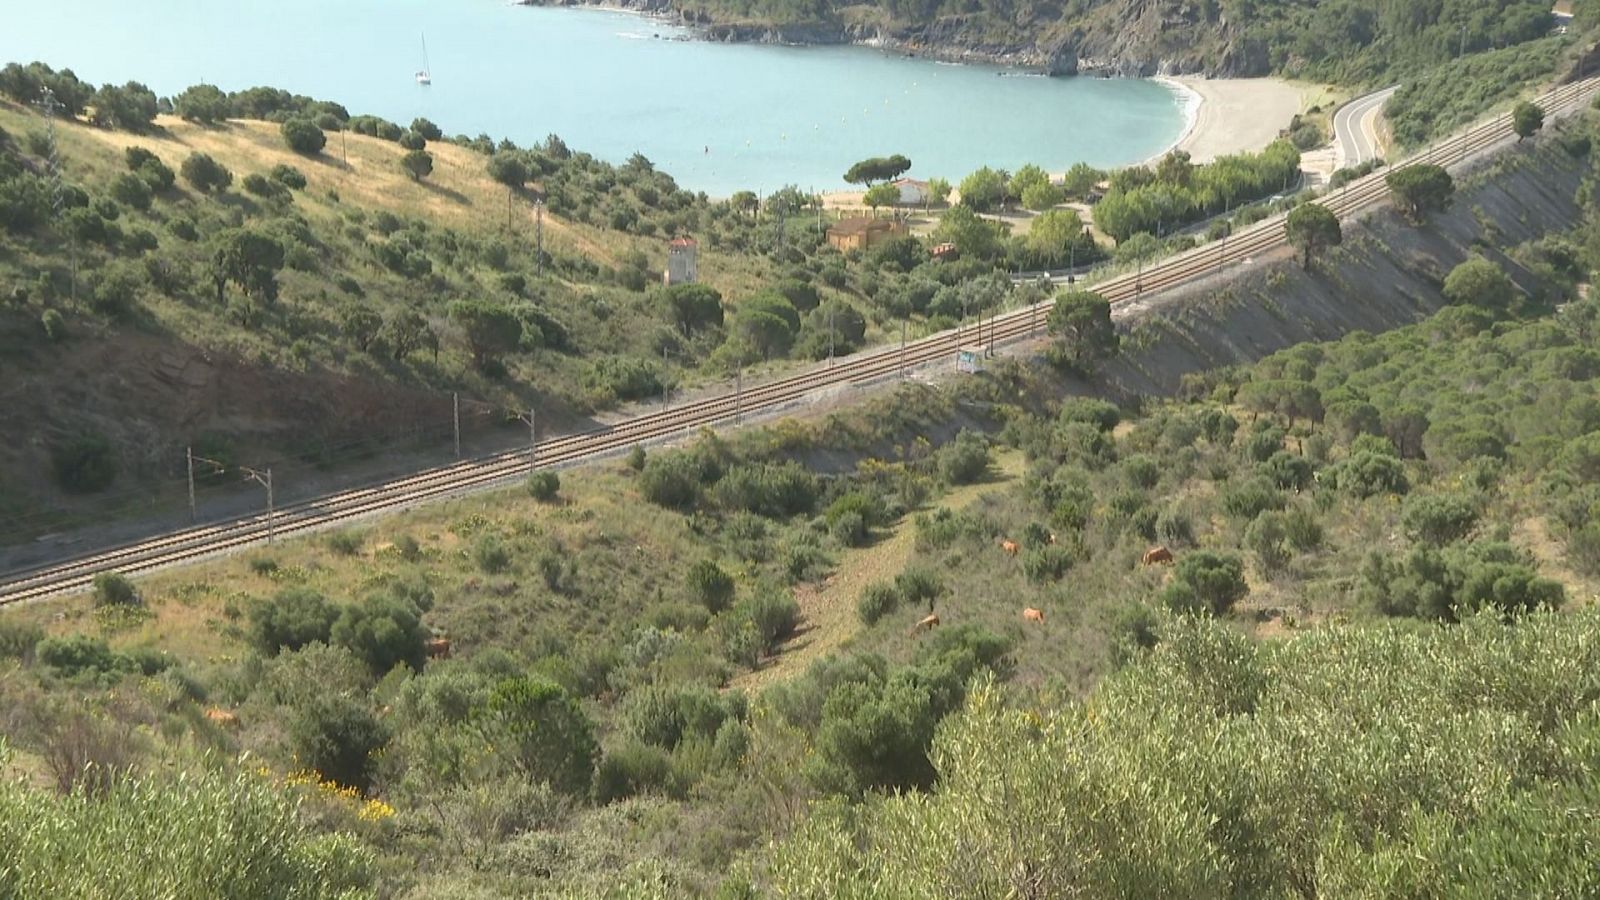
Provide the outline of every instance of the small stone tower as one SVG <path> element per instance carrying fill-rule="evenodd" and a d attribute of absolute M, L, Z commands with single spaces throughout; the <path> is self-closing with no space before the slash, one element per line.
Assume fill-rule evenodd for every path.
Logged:
<path fill-rule="evenodd" d="M 670 240 L 667 268 L 663 276 L 663 284 L 667 286 L 697 282 L 697 242 L 691 237 L 681 236 Z"/>

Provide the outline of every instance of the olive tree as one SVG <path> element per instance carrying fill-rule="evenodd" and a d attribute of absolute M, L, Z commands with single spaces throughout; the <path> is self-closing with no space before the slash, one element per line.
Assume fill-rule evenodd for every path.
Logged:
<path fill-rule="evenodd" d="M 1102 295 L 1091 291 L 1073 290 L 1058 296 L 1048 316 L 1048 330 L 1057 339 L 1051 350 L 1054 359 L 1082 373 L 1088 373 L 1101 362 L 1115 355 L 1120 347 L 1120 340 L 1110 316 L 1110 304 Z"/>
<path fill-rule="evenodd" d="M 1303 269 L 1309 270 L 1314 255 L 1329 247 L 1336 246 L 1342 243 L 1342 231 L 1339 221 L 1332 211 L 1320 204 L 1307 203 L 1294 208 L 1287 217 L 1285 226 L 1287 241 L 1301 252 Z"/>
<path fill-rule="evenodd" d="M 1447 206 L 1454 191 L 1454 182 L 1448 172 L 1441 167 L 1429 164 L 1414 164 L 1388 173 L 1385 177 L 1386 183 L 1397 206 L 1406 218 L 1416 224 L 1420 224 L 1428 212 L 1442 210 Z"/>

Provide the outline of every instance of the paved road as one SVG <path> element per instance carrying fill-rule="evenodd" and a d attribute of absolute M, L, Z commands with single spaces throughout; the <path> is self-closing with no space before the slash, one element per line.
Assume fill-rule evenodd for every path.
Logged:
<path fill-rule="evenodd" d="M 1333 121 L 1339 168 L 1355 166 L 1379 156 L 1376 129 L 1377 116 L 1385 102 L 1394 94 L 1399 86 L 1393 86 L 1382 90 L 1362 96 L 1348 102 L 1336 112 Z"/>

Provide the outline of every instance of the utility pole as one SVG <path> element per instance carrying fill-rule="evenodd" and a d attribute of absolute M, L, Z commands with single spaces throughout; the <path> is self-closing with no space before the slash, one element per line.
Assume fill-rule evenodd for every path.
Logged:
<path fill-rule="evenodd" d="M 530 437 L 529 454 L 531 470 L 537 466 L 537 445 L 536 412 L 531 406 L 526 413 L 518 415 L 518 419 L 528 424 Z"/>
<path fill-rule="evenodd" d="M 267 496 L 267 543 L 271 545 L 274 535 L 274 515 L 275 509 L 272 471 L 269 467 L 265 469 L 264 474 L 252 469 L 244 469 L 248 478 L 264 485 Z"/>
<path fill-rule="evenodd" d="M 267 543 L 272 543 L 274 536 L 275 500 L 272 471 L 270 467 L 260 470 L 241 465 L 237 467 L 247 481 L 254 481 L 262 485 L 266 490 L 267 508 L 266 519 Z M 192 447 L 187 449 L 190 499 L 192 517 L 194 513 L 194 498 L 193 469 L 195 461 L 211 466 L 217 474 L 227 472 L 228 466 L 216 460 L 193 455 Z"/>
<path fill-rule="evenodd" d="M 459 459 L 461 457 L 460 434 L 460 416 L 459 393 L 453 391 L 453 423 L 454 445 L 455 456 Z"/>
<path fill-rule="evenodd" d="M 735 411 L 735 424 L 740 424 L 742 421 L 742 372 L 743 366 L 741 361 L 736 372 Z"/>

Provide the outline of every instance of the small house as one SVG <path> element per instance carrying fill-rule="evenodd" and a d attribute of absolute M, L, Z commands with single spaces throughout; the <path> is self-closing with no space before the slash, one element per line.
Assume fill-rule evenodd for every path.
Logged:
<path fill-rule="evenodd" d="M 667 286 L 694 283 L 697 279 L 697 243 L 692 237 L 680 236 L 669 241 L 667 267 L 663 275 L 663 284 Z"/>
<path fill-rule="evenodd" d="M 929 182 L 906 178 L 902 178 L 891 182 L 899 191 L 898 205 L 907 206 L 923 206 L 928 203 L 930 196 Z"/>
<path fill-rule="evenodd" d="M 905 224 L 898 221 L 865 217 L 845 218 L 826 230 L 826 240 L 832 246 L 842 252 L 867 249 L 909 234 L 909 230 Z"/>

